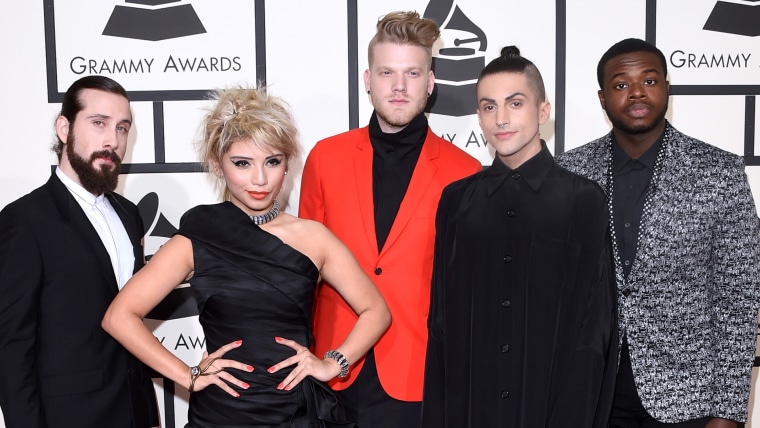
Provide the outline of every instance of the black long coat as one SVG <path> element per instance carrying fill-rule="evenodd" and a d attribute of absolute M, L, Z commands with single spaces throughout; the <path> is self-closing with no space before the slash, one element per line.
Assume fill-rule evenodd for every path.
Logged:
<path fill-rule="evenodd" d="M 444 191 L 439 204 L 423 400 L 423 427 L 435 428 L 496 427 L 605 427 L 611 407 L 616 367 L 617 322 L 614 278 L 611 272 L 608 225 L 608 210 L 602 190 L 597 184 L 557 166 L 545 146 L 541 152 L 513 171 L 497 158 L 489 169 L 449 185 Z"/>

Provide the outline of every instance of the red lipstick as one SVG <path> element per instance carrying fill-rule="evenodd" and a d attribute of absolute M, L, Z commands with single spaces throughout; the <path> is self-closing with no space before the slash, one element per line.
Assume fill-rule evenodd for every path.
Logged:
<path fill-rule="evenodd" d="M 262 200 L 266 198 L 268 196 L 270 192 L 266 192 L 262 191 L 258 192 L 254 191 L 248 191 L 247 193 L 253 198 L 257 200 Z"/>

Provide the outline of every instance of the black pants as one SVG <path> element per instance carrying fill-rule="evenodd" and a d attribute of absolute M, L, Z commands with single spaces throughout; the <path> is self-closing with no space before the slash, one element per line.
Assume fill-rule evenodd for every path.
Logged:
<path fill-rule="evenodd" d="M 419 428 L 421 421 L 421 402 L 408 402 L 395 399 L 389 396 L 383 389 L 379 381 L 374 354 L 372 348 L 368 353 L 361 371 L 351 386 L 344 390 L 336 392 L 344 405 L 356 418 L 358 428 Z"/>
<path fill-rule="evenodd" d="M 644 408 L 638 395 L 633 376 L 627 342 L 627 338 L 624 338 L 620 359 L 620 363 L 617 377 L 610 428 L 703 428 L 712 419 L 708 417 L 672 424 L 659 422 L 650 416 Z"/>

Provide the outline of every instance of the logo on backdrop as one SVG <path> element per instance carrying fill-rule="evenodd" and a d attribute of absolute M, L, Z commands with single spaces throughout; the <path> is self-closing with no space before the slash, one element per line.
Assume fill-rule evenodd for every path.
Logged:
<path fill-rule="evenodd" d="M 191 288 L 186 287 L 175 289 L 145 317 L 156 320 L 170 320 L 194 316 L 199 314 L 197 306 Z M 178 230 L 159 210 L 159 197 L 156 193 L 152 192 L 145 195 L 137 204 L 143 225 L 143 237 L 171 238 Z M 151 255 L 146 255 L 146 259 L 150 259 Z"/>
<path fill-rule="evenodd" d="M 477 106 L 475 99 L 475 92 L 476 82 L 480 72 L 485 67 L 485 51 L 487 47 L 487 39 L 483 30 L 470 20 L 452 0 L 431 0 L 425 10 L 423 17 L 436 21 L 441 29 L 441 39 L 447 39 L 447 34 L 465 34 L 466 36 L 453 38 L 453 47 L 445 47 L 440 49 L 438 55 L 433 57 L 433 68 L 436 79 L 436 90 L 429 100 L 426 111 L 431 113 L 452 116 L 468 116 L 473 114 Z"/>
<path fill-rule="evenodd" d="M 263 29 L 263 9 L 250 0 L 226 0 L 223 7 L 210 6 L 207 2 L 187 0 L 43 0 L 45 12 L 46 49 L 48 68 L 49 98 L 51 102 L 60 102 L 62 94 L 71 83 L 84 75 L 104 75 L 112 78 L 127 88 L 133 101 L 172 101 L 205 100 L 210 89 L 227 86 L 229 82 L 264 81 L 265 43 Z"/>
<path fill-rule="evenodd" d="M 48 100 L 52 103 L 61 102 L 65 91 L 74 81 L 86 75 L 103 75 L 114 79 L 126 88 L 133 102 L 153 102 L 154 151 L 138 161 L 123 164 L 122 173 L 154 173 L 199 172 L 203 169 L 195 162 L 185 162 L 185 152 L 169 147 L 172 135 L 166 135 L 165 102 L 206 100 L 212 88 L 224 87 L 233 82 L 266 81 L 266 43 L 263 29 L 264 11 L 259 1 L 241 0 L 226 0 L 221 8 L 205 2 L 186 0 L 43 0 L 46 38 Z M 141 144 L 150 143 L 141 139 Z"/>
<path fill-rule="evenodd" d="M 760 1 L 756 0 L 741 0 L 744 2 L 734 3 L 723 1 L 718 1 L 712 11 L 704 25 L 703 29 L 706 30 L 732 34 L 746 36 L 755 37 L 760 35 Z"/>
<path fill-rule="evenodd" d="M 103 35 L 150 41 L 157 41 L 205 33 L 205 29 L 191 4 L 185 4 L 166 6 L 174 3 L 178 0 L 126 0 L 127 6 L 116 5 L 103 31 Z M 129 6 L 135 4 L 143 6 L 141 7 Z"/>
<path fill-rule="evenodd" d="M 697 87 L 712 87 L 710 94 L 718 95 L 739 94 L 751 94 L 756 91 L 750 88 L 738 90 L 741 85 L 755 86 L 758 82 L 757 77 L 760 58 L 756 36 L 760 35 L 760 0 L 720 0 L 716 2 L 705 1 L 704 13 L 710 13 L 705 22 L 698 14 L 687 16 L 677 13 L 679 7 L 671 2 L 660 2 L 657 7 L 658 13 L 662 18 L 657 21 L 658 30 L 657 45 L 662 49 L 673 72 L 673 81 L 677 82 L 674 94 L 687 87 L 694 88 L 689 90 L 696 94 Z M 716 88 L 720 86 L 733 87 L 730 93 Z M 732 38 L 730 44 L 725 41 L 726 37 Z"/>

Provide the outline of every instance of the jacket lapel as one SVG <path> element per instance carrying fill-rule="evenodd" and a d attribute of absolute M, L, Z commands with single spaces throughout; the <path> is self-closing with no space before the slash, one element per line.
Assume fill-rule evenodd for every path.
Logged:
<path fill-rule="evenodd" d="M 606 194 L 609 199 L 611 191 L 609 179 L 609 173 L 612 166 L 612 158 L 611 143 L 612 133 L 609 133 L 603 138 L 602 143 L 595 147 L 596 152 L 592 157 L 592 159 L 602 159 L 603 162 L 598 163 L 599 167 L 592 172 L 593 176 L 588 177 L 591 179 L 598 182 Z"/>
<path fill-rule="evenodd" d="M 589 178 L 599 183 L 605 193 L 608 204 L 611 203 L 612 192 L 611 171 L 613 166 L 612 149 L 612 131 L 599 141 L 601 142 L 593 148 L 594 151 L 588 160 L 592 165 L 595 158 L 603 161 L 596 163 L 598 166 L 590 172 Z M 613 260 L 616 282 L 619 288 L 623 288 L 626 280 L 617 248 L 617 235 L 614 233 L 610 233 L 610 238 L 612 242 L 613 254 Z M 614 221 L 611 214 L 609 220 L 611 227 Z"/>
<path fill-rule="evenodd" d="M 144 266 L 144 255 L 142 249 L 142 239 L 144 232 L 143 230 L 139 230 L 140 228 L 134 218 L 131 217 L 118 198 L 113 194 L 111 194 L 106 196 L 119 217 L 130 239 L 132 245 L 135 263 L 133 273 L 135 273 Z"/>
<path fill-rule="evenodd" d="M 114 293 L 118 292 L 118 288 L 110 257 L 97 232 L 80 206 L 65 186 L 54 173 L 48 182 L 56 206 L 59 211 L 64 222 L 69 223 L 74 231 L 76 236 L 81 239 L 85 246 L 90 250 L 90 254 L 74 255 L 70 255 L 76 257 L 89 257 L 92 261 L 100 270 L 109 286 Z"/>
<path fill-rule="evenodd" d="M 362 229 L 367 233 L 367 241 L 376 252 L 377 250 L 377 242 L 374 218 L 374 204 L 372 178 L 373 177 L 372 168 L 373 150 L 369 138 L 368 128 L 364 128 L 363 139 L 357 143 L 354 158 L 354 171 L 355 177 L 354 182 L 356 186 L 357 197 L 361 218 L 363 225 Z"/>
<path fill-rule="evenodd" d="M 381 254 L 387 251 L 399 237 L 414 215 L 419 205 L 424 199 L 429 198 L 427 191 L 436 172 L 437 167 L 433 161 L 439 154 L 439 141 L 431 137 L 432 132 L 428 127 L 428 132 L 408 187 L 400 206 Z"/>
<path fill-rule="evenodd" d="M 651 253 L 654 243 L 652 239 L 652 233 L 671 221 L 664 214 L 663 206 L 668 202 L 668 195 L 671 189 L 667 181 L 678 182 L 681 168 L 676 167 L 680 161 L 676 158 L 679 151 L 673 149 L 674 139 L 674 129 L 667 123 L 661 150 L 664 151 L 661 165 L 655 165 L 655 170 L 648 188 L 646 197 L 649 202 L 645 204 L 640 221 L 640 229 L 638 238 L 636 255 L 629 276 L 629 282 L 637 282 L 639 278 L 648 278 L 655 272 L 649 272 L 656 267 L 647 262 L 639 255 Z M 668 180 L 661 179 L 663 175 L 668 176 Z"/>

